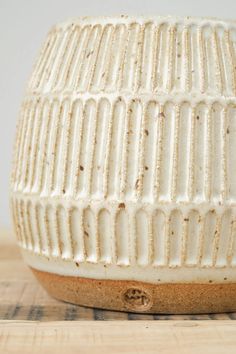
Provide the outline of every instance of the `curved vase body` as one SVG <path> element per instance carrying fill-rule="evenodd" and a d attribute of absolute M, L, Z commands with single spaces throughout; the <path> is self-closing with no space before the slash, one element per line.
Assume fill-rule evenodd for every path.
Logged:
<path fill-rule="evenodd" d="M 236 46 L 236 23 L 209 19 L 179 18 L 166 17 L 133 18 L 124 16 L 112 18 L 83 18 L 57 25 L 49 33 L 32 73 L 23 103 L 17 131 L 11 187 L 12 213 L 17 237 L 26 261 L 49 292 L 57 298 L 84 305 L 128 311 L 177 313 L 231 311 L 236 309 Z"/>

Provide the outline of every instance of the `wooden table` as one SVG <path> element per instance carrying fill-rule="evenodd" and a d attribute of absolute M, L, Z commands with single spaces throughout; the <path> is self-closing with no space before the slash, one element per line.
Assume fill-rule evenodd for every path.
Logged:
<path fill-rule="evenodd" d="M 236 353 L 236 314 L 182 315 L 171 316 L 167 315 L 149 315 L 129 314 L 117 312 L 85 308 L 57 301 L 49 296 L 40 286 L 22 260 L 19 250 L 11 233 L 5 230 L 0 232 L 0 353 L 92 353 L 160 353 L 178 353 L 184 354 L 201 353 L 214 354 L 223 353 L 227 354 Z"/>

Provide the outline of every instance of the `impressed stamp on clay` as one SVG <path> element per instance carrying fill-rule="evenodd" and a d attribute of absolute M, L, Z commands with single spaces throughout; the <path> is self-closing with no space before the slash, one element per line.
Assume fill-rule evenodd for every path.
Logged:
<path fill-rule="evenodd" d="M 136 288 L 128 288 L 123 295 L 123 302 L 124 300 L 126 306 L 131 309 L 134 310 L 140 310 L 138 311 L 146 310 L 151 307 L 152 303 L 149 293 L 148 295 L 144 290 Z"/>

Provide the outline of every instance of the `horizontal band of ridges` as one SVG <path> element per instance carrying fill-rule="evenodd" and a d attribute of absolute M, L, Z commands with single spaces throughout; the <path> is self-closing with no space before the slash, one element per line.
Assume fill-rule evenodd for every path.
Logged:
<path fill-rule="evenodd" d="M 214 267 L 219 268 L 236 266 L 236 209 L 231 207 L 218 210 L 202 208 L 174 207 L 169 209 L 164 206 L 132 206 L 122 203 L 99 205 L 95 205 L 88 203 L 80 204 L 67 201 L 63 204 L 55 199 L 53 203 L 43 199 L 36 201 L 18 196 L 12 198 L 11 208 L 18 240 L 23 248 L 40 255 L 71 260 L 78 263 L 83 262 L 111 264 L 122 266 L 131 266 L 136 264 L 140 266 L 151 265 L 155 267 Z"/>
<path fill-rule="evenodd" d="M 134 20 L 128 23 L 121 22 L 81 24 L 73 23 L 65 28 L 59 26 L 50 31 L 36 63 L 28 87 L 29 92 L 75 91 L 84 92 L 100 92 L 165 93 L 171 93 L 188 92 L 194 94 L 220 95 L 232 97 L 236 96 L 236 24 L 213 21 L 186 21 L 157 18 L 156 21 L 148 20 L 141 23 Z"/>
<path fill-rule="evenodd" d="M 227 201 L 236 203 L 236 182 L 235 178 L 236 162 L 236 105 L 232 103 L 205 102 L 191 103 L 187 101 L 178 102 L 153 100 L 143 102 L 141 98 L 126 99 L 120 96 L 111 99 L 107 97 L 86 99 L 82 97 L 72 99 L 68 97 L 61 100 L 49 96 L 41 98 L 27 98 L 23 104 L 17 134 L 12 175 L 12 191 L 48 196 L 62 195 L 76 199 L 109 200 L 134 201 L 141 200 L 148 203 L 163 202 L 194 202 L 199 203 L 209 201 L 221 204 Z"/>

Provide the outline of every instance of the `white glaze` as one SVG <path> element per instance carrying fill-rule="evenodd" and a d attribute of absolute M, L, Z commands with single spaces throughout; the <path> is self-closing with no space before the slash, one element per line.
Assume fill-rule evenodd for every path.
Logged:
<path fill-rule="evenodd" d="M 118 17 L 74 20 L 57 26 L 50 32 L 36 64 L 28 86 L 19 122 L 12 175 L 12 212 L 17 235 L 27 262 L 38 269 L 57 273 L 104 279 L 133 279 L 154 282 L 219 282 L 236 280 L 236 177 L 236 23 L 207 19 L 159 17 L 141 18 Z"/>

